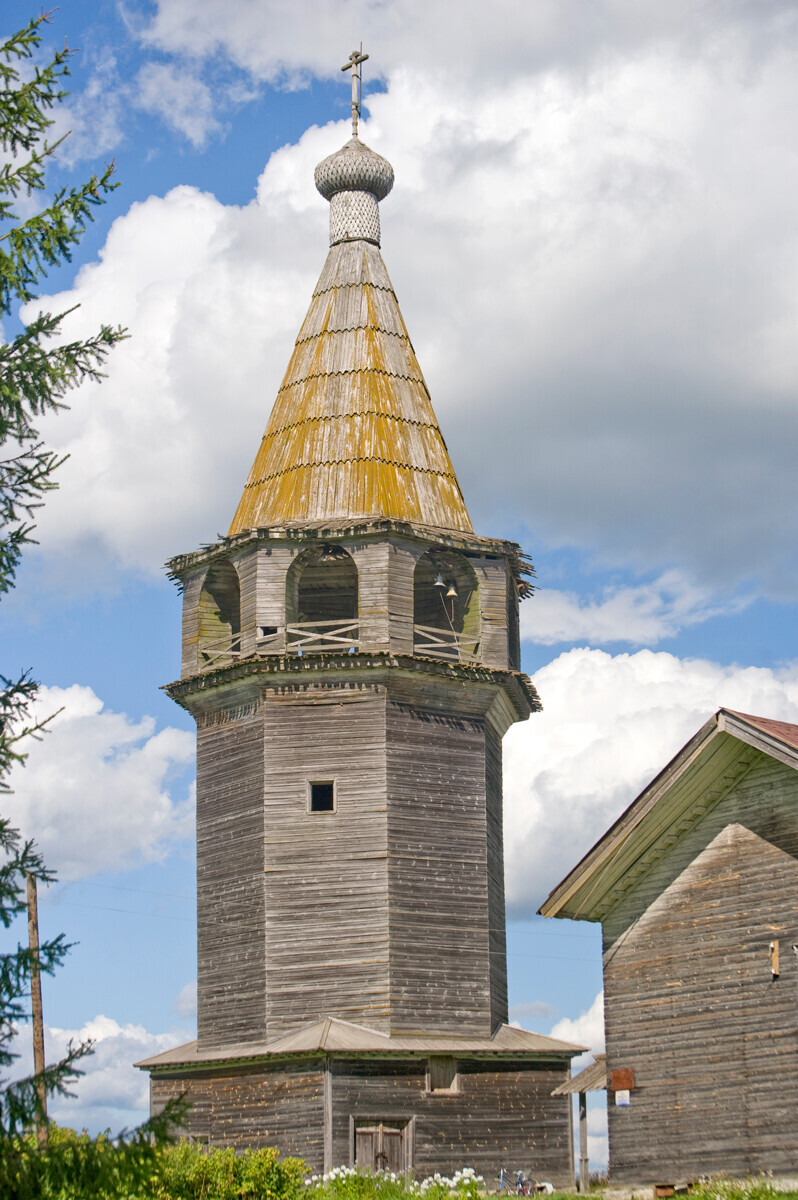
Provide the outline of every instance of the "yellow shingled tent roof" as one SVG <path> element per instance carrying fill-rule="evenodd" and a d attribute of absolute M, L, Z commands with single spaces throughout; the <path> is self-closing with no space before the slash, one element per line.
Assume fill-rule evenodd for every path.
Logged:
<path fill-rule="evenodd" d="M 333 244 L 324 266 L 230 530 L 230 537 L 246 530 L 290 522 L 384 517 L 469 533 L 472 525 L 379 248 L 364 239 Z"/>

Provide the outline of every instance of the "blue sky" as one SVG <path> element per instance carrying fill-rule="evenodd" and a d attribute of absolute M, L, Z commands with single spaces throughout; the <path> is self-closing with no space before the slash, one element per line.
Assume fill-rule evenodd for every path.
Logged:
<path fill-rule="evenodd" d="M 346 139 L 349 88 L 338 67 L 361 39 L 367 51 L 365 140 L 394 163 L 397 186 L 382 206 L 383 250 L 477 532 L 518 539 L 536 562 L 540 591 L 523 606 L 524 666 L 535 678 L 546 711 L 507 735 L 505 773 L 511 1003 L 515 1020 L 601 1045 L 599 931 L 534 916 L 546 893 L 719 705 L 798 722 L 798 655 L 795 454 L 798 431 L 796 65 L 798 22 L 793 3 L 536 0 L 528 5 L 369 0 L 158 3 L 63 0 L 45 38 L 75 46 L 71 94 L 56 128 L 71 131 L 49 184 L 73 183 L 113 158 L 121 182 L 69 266 L 49 277 L 44 308 L 80 306 L 69 328 L 84 333 L 103 321 L 127 325 L 132 336 L 109 360 L 107 381 L 74 395 L 70 411 L 42 424 L 49 443 L 71 453 L 11 596 L 0 607 L 3 671 L 31 667 L 44 686 L 42 707 L 65 709 L 17 782 L 12 815 L 39 840 L 62 881 L 41 899 L 42 926 L 77 943 L 64 970 L 45 986 L 46 1021 L 55 1031 L 90 1029 L 100 1039 L 92 1067 L 63 1120 L 116 1127 L 139 1116 L 146 1090 L 127 1062 L 193 1034 L 192 722 L 158 690 L 179 673 L 179 599 L 160 564 L 227 529 L 327 248 L 327 204 L 313 191 L 312 166 Z"/>

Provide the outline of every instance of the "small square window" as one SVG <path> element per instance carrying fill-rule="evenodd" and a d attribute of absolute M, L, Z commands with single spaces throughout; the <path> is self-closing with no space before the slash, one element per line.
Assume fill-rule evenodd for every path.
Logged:
<path fill-rule="evenodd" d="M 452 1057 L 435 1056 L 428 1059 L 428 1092 L 454 1093 L 459 1091 L 459 1083 L 457 1069 L 457 1061 Z"/>
<path fill-rule="evenodd" d="M 331 812 L 335 811 L 335 786 L 333 781 L 309 782 L 309 810 L 312 813 Z"/>

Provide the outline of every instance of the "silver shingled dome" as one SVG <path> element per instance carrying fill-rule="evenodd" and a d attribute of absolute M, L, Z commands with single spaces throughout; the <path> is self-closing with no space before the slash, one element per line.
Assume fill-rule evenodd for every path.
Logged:
<path fill-rule="evenodd" d="M 356 137 L 352 137 L 340 150 L 324 159 L 315 169 L 314 177 L 316 188 L 328 202 L 336 194 L 347 191 L 363 191 L 371 193 L 379 201 L 385 198 L 393 188 L 394 174 L 392 166 L 386 159 L 372 151 Z"/>

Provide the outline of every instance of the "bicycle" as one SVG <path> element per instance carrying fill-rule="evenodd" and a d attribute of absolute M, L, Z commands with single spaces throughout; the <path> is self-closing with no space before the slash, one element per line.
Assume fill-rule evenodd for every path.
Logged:
<path fill-rule="evenodd" d="M 499 1185 L 499 1191 L 500 1195 L 505 1189 L 509 1192 L 513 1190 L 513 1185 L 510 1181 L 511 1175 L 515 1174 L 515 1182 L 514 1189 L 516 1195 L 528 1196 L 534 1193 L 534 1184 L 526 1178 L 521 1170 L 513 1172 L 507 1172 L 503 1167 L 500 1168 Z"/>

